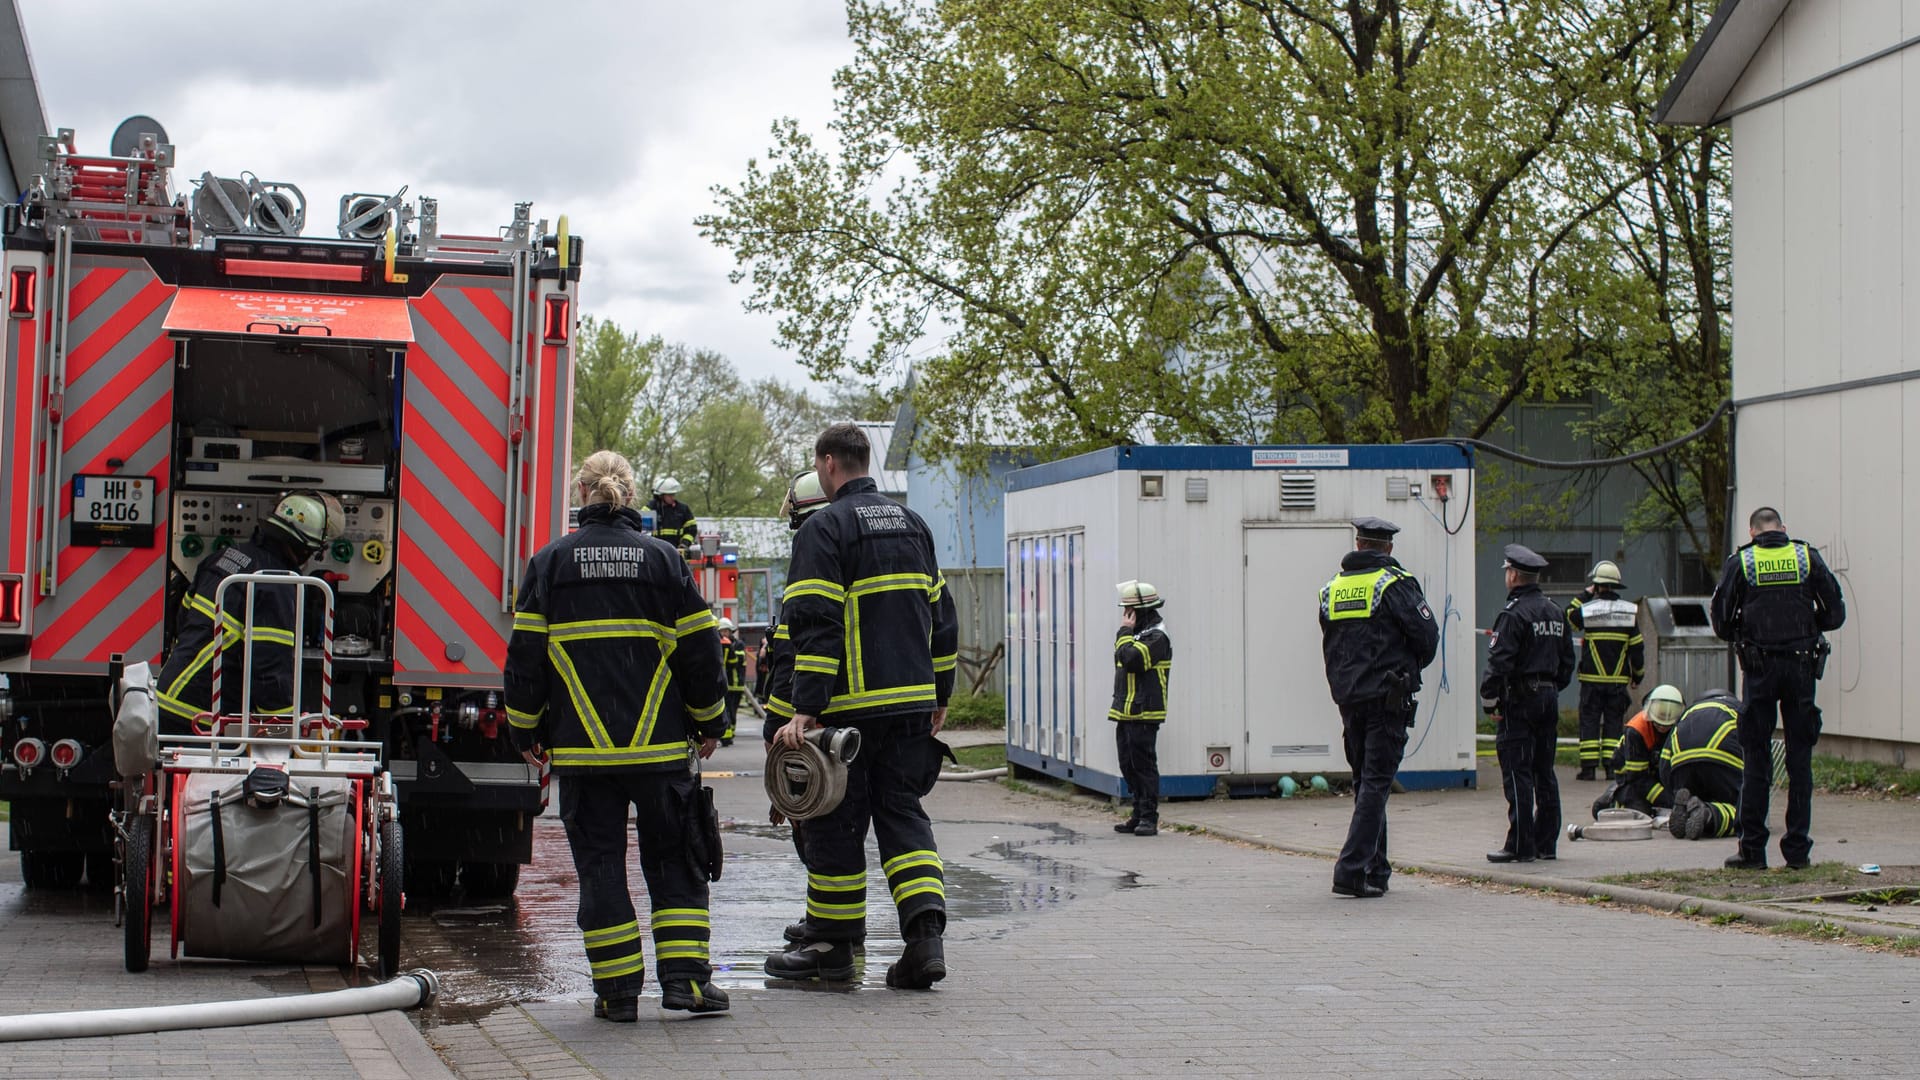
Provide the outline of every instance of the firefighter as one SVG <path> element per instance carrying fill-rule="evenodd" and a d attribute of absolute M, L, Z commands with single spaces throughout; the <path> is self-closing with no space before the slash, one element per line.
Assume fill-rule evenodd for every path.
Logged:
<path fill-rule="evenodd" d="M 1135 580 L 1117 585 L 1122 615 L 1115 643 L 1115 689 L 1108 719 L 1116 723 L 1116 740 L 1121 776 L 1133 800 L 1130 817 L 1114 826 L 1116 832 L 1145 836 L 1157 835 L 1159 788 L 1157 741 L 1160 725 L 1166 721 L 1172 647 L 1160 610 L 1165 602 L 1152 584 Z"/>
<path fill-rule="evenodd" d="M 770 660 L 769 656 L 773 627 L 770 626 L 753 651 L 754 669 L 753 691 L 756 699 L 764 705 L 768 698 L 771 677 Z"/>
<path fill-rule="evenodd" d="M 1386 805 L 1415 717 L 1416 695 L 1421 685 L 1421 672 L 1436 656 L 1440 633 L 1419 584 L 1392 555 L 1396 524 L 1376 517 L 1353 520 L 1356 531 L 1355 550 L 1343 556 L 1339 573 L 1321 590 L 1319 616 L 1329 690 L 1341 713 L 1346 756 L 1354 780 L 1355 798 L 1348 836 L 1334 867 L 1333 893 L 1370 899 L 1385 894 L 1391 870 L 1387 857 Z"/>
<path fill-rule="evenodd" d="M 1587 588 L 1569 602 L 1565 615 L 1574 632 L 1584 634 L 1584 648 L 1580 650 L 1577 676 L 1579 683 L 1579 780 L 1596 780 L 1596 767 L 1605 767 L 1606 779 L 1613 779 L 1612 757 L 1621 739 L 1623 722 L 1630 704 L 1629 689 L 1637 689 L 1644 676 L 1644 643 L 1637 626 L 1637 604 L 1620 598 L 1621 576 L 1616 563 L 1604 559 L 1594 565 Z"/>
<path fill-rule="evenodd" d="M 768 688 L 762 692 L 767 714 L 763 734 L 769 751 L 779 730 L 792 716 L 793 649 L 784 607 L 779 620 L 762 646 L 764 656 L 762 674 Z M 809 470 L 791 480 L 782 509 L 791 530 L 797 531 L 809 515 L 828 504 L 815 471 Z M 790 825 L 796 851 L 804 867 L 808 864 L 805 842 L 805 822 L 791 821 Z M 790 944 L 807 941 L 807 922 L 804 912 L 801 919 L 785 928 L 784 937 Z M 769 821 L 776 826 L 785 822 L 778 810 L 770 809 Z M 853 948 L 859 952 L 864 946 L 864 932 L 853 941 Z"/>
<path fill-rule="evenodd" d="M 1767 817 L 1771 780 L 1771 742 L 1777 715 L 1785 729 L 1785 761 L 1788 784 L 1786 831 L 1780 842 L 1781 855 L 1789 868 L 1809 865 L 1812 780 L 1810 758 L 1821 729 L 1821 712 L 1815 702 L 1816 681 L 1823 675 L 1829 649 L 1824 634 L 1842 626 L 1846 613 L 1840 586 L 1816 549 L 1785 534 L 1778 510 L 1764 506 L 1750 514 L 1750 542 L 1729 557 L 1712 598 L 1710 614 L 1713 630 L 1722 639 L 1735 642 L 1745 681 L 1739 735 L 1745 770 L 1739 810 L 1741 845 L 1724 863 L 1728 868 L 1761 869 L 1766 867 Z"/>
<path fill-rule="evenodd" d="M 1660 765 L 1674 727 L 1685 709 L 1684 697 L 1676 687 L 1663 683 L 1648 695 L 1644 708 L 1628 722 L 1610 764 L 1609 774 L 1618 773 L 1620 777 L 1605 789 L 1593 808 L 1596 819 L 1601 809 L 1616 806 L 1635 810 L 1653 816 L 1656 809 L 1674 807 L 1672 789 L 1663 780 Z"/>
<path fill-rule="evenodd" d="M 683 487 L 675 478 L 667 477 L 659 480 L 654 486 L 654 497 L 649 507 L 655 514 L 654 535 L 686 554 L 698 547 L 699 531 L 691 508 L 680 501 L 678 497 Z"/>
<path fill-rule="evenodd" d="M 217 647 L 215 599 L 220 582 L 232 574 L 298 571 L 327 544 L 344 534 L 344 511 L 333 495 L 303 490 L 282 495 L 269 518 L 256 527 L 251 539 L 219 550 L 203 561 L 185 598 L 174 645 L 156 681 L 162 731 L 171 734 L 189 734 L 194 717 L 211 708 L 212 661 Z M 238 705 L 246 663 L 251 663 L 251 708 L 255 714 L 285 714 L 291 712 L 296 601 L 295 586 L 258 586 L 255 591 L 252 643 L 241 643 L 246 598 L 244 586 L 234 586 L 217 616 L 225 642 L 223 706 Z"/>
<path fill-rule="evenodd" d="M 805 825 L 808 874 L 806 939 L 766 960 L 766 974 L 786 980 L 843 980 L 853 977 L 852 942 L 865 933 L 866 838 L 871 825 L 906 943 L 901 959 L 886 972 L 889 987 L 927 990 L 947 974 L 942 938 L 946 922 L 943 867 L 921 799 L 937 782 L 943 746 L 934 738 L 944 722 L 957 659 L 957 621 L 928 528 L 914 512 L 882 496 L 867 473 L 871 450 L 865 434 L 854 424 L 835 424 L 815 440 L 815 469 L 830 504 L 809 516 L 796 537 L 784 600 L 793 653 L 793 718 L 776 733 L 777 741 L 798 748 L 806 731 L 823 723 L 856 728 L 863 738 L 860 752 L 848 768 L 846 795 L 835 809 Z"/>
<path fill-rule="evenodd" d="M 708 885 L 687 849 L 700 782 L 690 771 L 689 753 L 710 756 L 721 732 L 725 682 L 715 618 L 694 587 L 688 567 L 675 549 L 640 532 L 631 467 L 621 455 L 602 450 L 585 459 L 575 477 L 583 508 L 579 530 L 556 540 L 531 557 L 517 601 L 505 673 L 506 701 L 514 743 L 532 762 L 547 754 L 560 783 L 560 809 L 579 880 L 579 924 L 596 992 L 595 1017 L 633 1023 L 644 978 L 643 934 L 628 889 L 626 831 L 630 807 L 635 811 L 640 864 L 653 910 L 650 923 L 664 1008 L 699 1013 L 725 1012 L 729 998 L 710 982 Z"/>
<path fill-rule="evenodd" d="M 1677 838 L 1692 840 L 1733 836 L 1738 832 L 1738 808 L 1744 765 L 1738 735 L 1740 703 L 1724 689 L 1712 689 L 1684 713 L 1668 741 L 1660 762 L 1661 779 L 1674 793 L 1674 809 L 1669 821 L 1670 832 Z"/>
<path fill-rule="evenodd" d="M 726 678 L 725 707 L 725 726 L 721 739 L 721 746 L 731 746 L 734 742 L 738 708 L 744 696 L 745 682 L 746 652 L 740 643 L 737 629 L 731 618 L 720 618 L 719 628 Z"/>
<path fill-rule="evenodd" d="M 1486 855 L 1489 862 L 1502 863 L 1555 859 L 1559 832 L 1560 802 L 1554 766 L 1558 721 L 1558 694 L 1573 680 L 1574 656 L 1568 625 L 1560 609 L 1543 595 L 1537 582 L 1548 561 L 1520 544 L 1506 546 L 1504 566 L 1509 600 L 1492 627 L 1486 671 L 1479 689 L 1483 707 L 1497 721 L 1496 749 L 1509 811 L 1509 829 L 1503 847 Z"/>

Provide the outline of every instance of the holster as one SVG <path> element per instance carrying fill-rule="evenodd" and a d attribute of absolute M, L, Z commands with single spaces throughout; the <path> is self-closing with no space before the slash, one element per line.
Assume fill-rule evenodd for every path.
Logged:
<path fill-rule="evenodd" d="M 1812 677 L 1817 681 L 1823 678 L 1832 649 L 1830 642 L 1823 635 L 1813 650 L 1812 659 Z"/>
<path fill-rule="evenodd" d="M 723 866 L 723 849 L 712 789 L 699 783 L 690 794 L 684 809 L 683 826 L 685 830 L 686 854 L 692 866 L 710 882 L 717 882 L 721 877 Z"/>

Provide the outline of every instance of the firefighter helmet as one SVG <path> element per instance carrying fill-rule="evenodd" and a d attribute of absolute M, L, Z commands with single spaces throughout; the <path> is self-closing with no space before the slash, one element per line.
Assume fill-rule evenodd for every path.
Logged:
<path fill-rule="evenodd" d="M 718 621 L 718 627 L 720 631 L 727 633 L 735 632 L 736 625 L 731 618 L 721 617 Z"/>
<path fill-rule="evenodd" d="M 1154 586 L 1144 581 L 1132 580 L 1118 584 L 1120 606 L 1124 608 L 1145 609 L 1157 609 L 1163 605 L 1163 600 Z"/>
<path fill-rule="evenodd" d="M 829 501 L 825 494 L 816 471 L 808 470 L 795 476 L 790 483 L 781 513 L 788 518 L 790 529 L 798 530 L 808 515 L 826 505 Z"/>
<path fill-rule="evenodd" d="M 678 495 L 682 489 L 680 482 L 670 477 L 664 477 L 655 482 L 653 490 L 655 495 Z"/>
<path fill-rule="evenodd" d="M 1661 684 L 1653 689 L 1646 699 L 1646 709 L 1649 719 L 1655 724 L 1663 728 L 1673 727 L 1685 710 L 1685 700 L 1680 690 L 1671 684 Z"/>
<path fill-rule="evenodd" d="M 344 535 L 345 523 L 344 511 L 338 499 L 329 494 L 313 491 L 297 491 L 283 496 L 274 509 L 270 521 L 305 549 L 314 552 Z"/>
<path fill-rule="evenodd" d="M 1617 564 L 1610 560 L 1601 560 L 1595 564 L 1589 578 L 1592 584 L 1618 586 L 1622 585 L 1622 578 Z"/>

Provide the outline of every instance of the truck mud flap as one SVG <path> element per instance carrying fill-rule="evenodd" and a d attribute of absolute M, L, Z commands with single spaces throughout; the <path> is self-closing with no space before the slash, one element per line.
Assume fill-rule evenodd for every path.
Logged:
<path fill-rule="evenodd" d="M 414 760 L 391 761 L 389 768 L 402 808 L 412 805 L 507 810 L 539 814 L 541 793 L 538 769 L 524 763 L 457 762 L 423 739 Z"/>

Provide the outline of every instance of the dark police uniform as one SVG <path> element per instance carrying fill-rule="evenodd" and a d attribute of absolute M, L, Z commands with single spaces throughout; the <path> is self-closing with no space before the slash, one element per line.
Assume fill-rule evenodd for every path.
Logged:
<path fill-rule="evenodd" d="M 1116 744 L 1121 775 L 1134 801 L 1129 819 L 1115 826 L 1116 831 L 1151 834 L 1157 831 L 1160 778 L 1157 757 L 1157 733 L 1166 719 L 1173 649 L 1159 609 L 1136 607 L 1135 626 L 1118 628 L 1115 640 L 1115 686 L 1108 719 L 1116 723 Z"/>
<path fill-rule="evenodd" d="M 1737 643 L 1746 694 L 1739 730 L 1745 772 L 1740 799 L 1741 846 L 1729 864 L 1765 866 L 1772 738 L 1777 719 L 1784 722 L 1788 800 L 1781 854 L 1790 867 L 1809 861 L 1812 778 L 1810 759 L 1821 729 L 1821 713 L 1815 702 L 1815 687 L 1826 649 L 1822 633 L 1838 629 L 1845 621 L 1845 607 L 1839 585 L 1816 549 L 1775 530 L 1763 532 L 1729 557 L 1711 602 L 1711 623 L 1719 638 Z"/>
<path fill-rule="evenodd" d="M 666 1006 L 699 1010 L 710 977 L 708 885 L 685 846 L 699 781 L 690 773 L 691 739 L 719 737 L 724 686 L 716 619 L 696 590 L 683 558 L 667 544 L 642 534 L 637 512 L 600 502 L 581 509 L 579 530 L 556 540 L 531 558 L 516 606 L 505 674 L 506 702 L 515 743 L 523 749 L 544 746 L 560 779 L 561 812 L 579 878 L 579 919 L 596 992 L 604 1003 L 636 996 L 644 981 L 642 934 L 628 889 L 626 829 L 629 805 L 636 810 L 640 863 L 652 907 L 651 929 Z"/>
<path fill-rule="evenodd" d="M 1483 705 L 1501 718 L 1495 742 L 1509 811 L 1509 828 L 1503 848 L 1487 855 L 1494 863 L 1556 857 L 1560 818 L 1560 803 L 1554 764 L 1558 718 L 1558 693 L 1572 681 L 1575 660 L 1569 628 L 1560 609 L 1531 581 L 1511 589 L 1507 604 L 1493 624 L 1486 671 L 1479 690 Z M 1546 560 L 1520 544 L 1506 547 L 1506 565 L 1536 574 L 1547 568 Z"/>
<path fill-rule="evenodd" d="M 1645 709 L 1628 722 L 1610 763 L 1610 771 L 1618 774 L 1613 803 L 1651 815 L 1655 809 L 1673 806 L 1672 792 L 1661 777 L 1660 760 L 1671 737 L 1671 728 L 1662 728 L 1651 719 Z"/>
<path fill-rule="evenodd" d="M 240 712 L 248 650 L 242 641 L 247 587 L 237 584 L 227 591 L 223 611 L 215 612 L 215 598 L 220 582 L 231 575 L 275 571 L 298 571 L 307 560 L 275 525 L 260 525 L 249 542 L 235 544 L 204 559 L 183 602 L 176 639 L 155 682 L 162 730 L 170 734 L 188 733 L 193 717 L 210 709 L 212 665 L 217 648 L 215 621 L 225 642 L 223 666 L 222 711 L 231 715 Z M 296 586 L 255 586 L 250 706 L 255 714 L 287 713 L 291 710 Z"/>
<path fill-rule="evenodd" d="M 766 971 L 777 978 L 850 978 L 852 942 L 864 936 L 866 913 L 866 836 L 871 825 L 908 949 L 925 940 L 935 950 L 945 926 L 944 873 L 929 820 L 919 801 L 936 784 L 942 756 L 931 729 L 932 711 L 945 705 L 953 687 L 957 654 L 957 618 L 938 566 L 932 536 L 917 514 L 880 494 L 870 476 L 845 481 L 828 504 L 809 515 L 797 534 L 782 607 L 793 650 L 791 710 L 831 726 L 852 726 L 862 733 L 861 751 L 848 768 L 846 795 L 834 811 L 806 822 L 808 942 L 793 952 L 770 956 Z M 778 671 L 771 696 L 781 697 Z"/>
<path fill-rule="evenodd" d="M 1577 677 L 1580 684 L 1579 711 L 1579 779 L 1593 779 L 1596 768 L 1611 761 L 1622 736 L 1623 724 L 1631 705 L 1630 687 L 1637 687 L 1645 675 L 1644 640 L 1636 624 L 1636 606 L 1622 599 L 1610 585 L 1596 585 L 1592 597 L 1575 596 L 1565 611 L 1569 626 L 1584 637 L 1584 647 L 1580 650 Z M 1586 617 L 1588 603 L 1599 614 L 1590 622 Z M 1614 769 L 1608 764 L 1609 777 Z"/>
<path fill-rule="evenodd" d="M 1387 856 L 1386 805 L 1416 713 L 1415 697 L 1422 684 L 1421 673 L 1437 654 L 1440 631 L 1417 581 L 1387 552 L 1359 549 L 1344 555 L 1339 572 L 1320 592 L 1319 617 L 1329 690 L 1341 713 L 1345 750 L 1355 786 L 1355 801 L 1348 835 L 1334 868 L 1333 890 L 1344 895 L 1377 897 L 1385 890 L 1391 871 Z M 1362 518 L 1353 522 L 1360 538 L 1390 542 L 1399 527 L 1380 518 Z"/>
<path fill-rule="evenodd" d="M 1744 763 L 1739 741 L 1740 703 L 1729 695 L 1711 693 L 1685 712 L 1667 741 L 1659 765 L 1662 782 L 1674 793 L 1674 816 L 1671 820 L 1675 835 L 1688 839 L 1734 836 L 1738 826 L 1738 807 Z M 1688 820 L 1697 814 L 1697 822 Z"/>
<path fill-rule="evenodd" d="M 668 507 L 661 496 L 656 496 L 649 505 L 655 516 L 654 536 L 678 548 L 689 548 L 697 545 L 699 533 L 693 512 L 686 502 L 677 497 L 674 505 Z"/>
<path fill-rule="evenodd" d="M 746 687 L 745 679 L 746 651 L 735 634 L 730 633 L 722 636 L 723 660 L 726 676 L 725 709 L 725 727 L 721 738 L 724 745 L 731 745 L 735 736 L 738 710 L 743 699 Z"/>

